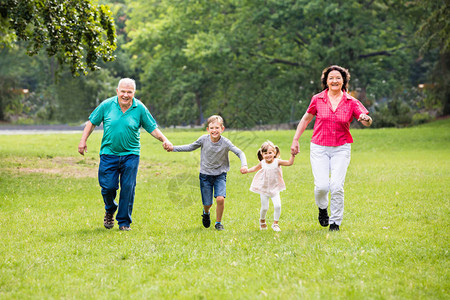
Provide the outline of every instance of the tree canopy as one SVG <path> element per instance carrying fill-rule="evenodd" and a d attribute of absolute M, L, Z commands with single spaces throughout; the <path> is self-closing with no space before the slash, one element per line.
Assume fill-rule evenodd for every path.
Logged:
<path fill-rule="evenodd" d="M 0 51 L 0 89 L 9 91 L 0 95 L 0 119 L 21 114 L 41 120 L 68 121 L 85 120 L 92 109 L 111 92 L 119 77 L 131 77 L 137 80 L 137 95 L 151 110 L 161 125 L 200 124 L 211 114 L 222 114 L 228 127 L 247 128 L 262 124 L 295 122 L 300 119 L 313 95 L 321 90 L 320 77 L 322 69 L 334 63 L 350 69 L 350 92 L 364 103 L 375 117 L 374 126 L 399 126 L 426 121 L 433 116 L 449 113 L 449 42 L 448 0 L 340 0 L 336 1 L 310 0 L 138 0 L 19 1 L 5 0 L 0 6 L 0 41 L 11 46 Z M 55 70 L 59 64 L 71 65 L 71 72 L 78 73 L 101 67 L 100 71 L 73 79 L 64 70 L 56 81 Z M 30 54 L 38 53 L 31 62 L 21 54 L 25 46 Z M 41 111 L 34 113 L 34 103 L 41 103 Z M 20 89 L 28 89 L 29 93 L 19 93 Z M 110 63 L 114 49 L 115 61 Z M 14 70 L 5 66 L 15 65 Z"/>
<path fill-rule="evenodd" d="M 149 0 L 145 1 L 130 1 L 128 29 L 131 40 L 126 46 L 142 69 L 143 88 L 165 123 L 174 124 L 180 121 L 201 120 L 203 114 L 221 113 L 239 125 L 252 126 L 258 123 L 279 122 L 289 122 L 302 111 L 309 102 L 311 95 L 320 90 L 320 73 L 327 65 L 336 64 L 349 68 L 352 75 L 351 88 L 368 107 L 380 99 L 401 92 L 403 86 L 413 84 L 403 71 L 412 67 L 416 53 L 412 37 L 417 26 L 413 20 L 418 10 L 406 1 L 374 1 L 348 0 L 344 1 L 298 0 L 235 1 L 231 0 L 197 1 L 182 0 L 170 1 Z M 252 118 L 249 112 L 256 110 L 258 117 Z M 181 105 L 172 105 L 177 99 Z"/>
<path fill-rule="evenodd" d="M 68 65 L 71 69 L 72 74 L 87 73 L 87 70 L 95 70 L 99 68 L 97 64 L 99 57 L 105 61 L 110 61 L 114 59 L 113 53 L 116 48 L 116 35 L 113 17 L 106 5 L 94 5 L 91 0 L 73 0 L 69 1 L 49 0 L 5 0 L 0 3 L 0 45 L 11 45 L 17 39 L 27 42 L 28 55 L 35 55 L 44 48 L 49 56 L 56 56 L 60 65 Z"/>

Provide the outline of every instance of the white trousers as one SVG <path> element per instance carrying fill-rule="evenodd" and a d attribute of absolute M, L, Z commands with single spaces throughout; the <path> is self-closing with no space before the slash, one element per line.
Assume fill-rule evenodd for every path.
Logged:
<path fill-rule="evenodd" d="M 310 158 L 314 180 L 315 187 L 314 191 L 316 204 L 319 208 L 324 209 L 328 207 L 328 194 L 330 194 L 330 217 L 329 222 L 330 224 L 334 223 L 338 225 L 341 225 L 344 209 L 344 185 L 346 174 L 351 158 L 351 144 L 346 144 L 341 146 L 333 147 L 322 146 L 311 143 L 310 154 Z"/>
<path fill-rule="evenodd" d="M 274 221 L 279 221 L 279 220 L 281 213 L 281 204 L 280 193 L 278 193 L 271 197 L 266 195 L 260 194 L 261 200 L 260 220 L 264 220 L 266 219 L 266 215 L 269 208 L 269 199 L 271 198 L 274 206 Z"/>

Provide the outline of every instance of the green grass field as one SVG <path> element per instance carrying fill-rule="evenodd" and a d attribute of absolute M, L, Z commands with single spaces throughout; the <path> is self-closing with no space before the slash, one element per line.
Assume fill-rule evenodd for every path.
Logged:
<path fill-rule="evenodd" d="M 248 190 L 254 174 L 243 175 L 239 173 L 240 160 L 231 153 L 231 169 L 228 175 L 223 232 L 203 228 L 201 224 L 201 203 L 198 186 L 199 150 L 188 153 L 166 153 L 160 143 L 147 134 L 142 133 L 142 150 L 131 232 L 120 232 L 116 226 L 108 231 L 103 226 L 103 204 L 97 179 L 101 133 L 94 132 L 88 142 L 89 151 L 84 158 L 76 152 L 81 134 L 65 134 L 0 136 L 0 299 L 9 299 L 265 299 L 450 299 L 449 261 L 450 193 L 450 119 L 413 128 L 353 130 L 352 160 L 347 175 L 344 219 L 340 232 L 330 232 L 319 225 L 313 191 L 313 180 L 309 162 L 309 141 L 313 131 L 307 130 L 301 140 L 301 151 L 293 166 L 283 168 L 287 190 L 282 193 L 281 232 L 260 231 L 258 225 L 260 203 L 259 196 Z M 225 135 L 246 153 L 250 166 L 257 163 L 256 152 L 262 142 L 269 139 L 280 146 L 282 158 L 287 158 L 294 131 L 239 132 L 225 131 Z M 174 144 L 190 143 L 204 133 L 165 130 L 166 134 Z M 273 219 L 272 203 L 268 215 L 269 226 Z"/>

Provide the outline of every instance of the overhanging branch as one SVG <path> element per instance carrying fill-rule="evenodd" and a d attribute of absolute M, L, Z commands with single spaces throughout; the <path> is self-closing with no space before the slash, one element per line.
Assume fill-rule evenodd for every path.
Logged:
<path fill-rule="evenodd" d="M 296 66 L 296 67 L 300 66 L 300 64 L 295 62 L 287 61 L 288 60 L 278 59 L 275 58 L 273 59 L 268 63 L 272 64 L 276 64 L 281 63 L 279 64 L 284 64 L 292 66 Z"/>
<path fill-rule="evenodd" d="M 379 52 L 375 52 L 367 54 L 359 55 L 359 58 L 365 58 L 370 57 L 383 55 L 384 56 L 390 56 L 393 54 L 388 51 L 377 51 Z"/>
<path fill-rule="evenodd" d="M 406 46 L 402 46 L 404 47 L 399 47 L 394 49 L 388 50 L 378 51 L 366 54 L 362 54 L 357 57 L 361 59 L 365 58 L 377 56 L 392 56 L 396 51 L 401 50 L 405 48 L 410 48 Z"/>

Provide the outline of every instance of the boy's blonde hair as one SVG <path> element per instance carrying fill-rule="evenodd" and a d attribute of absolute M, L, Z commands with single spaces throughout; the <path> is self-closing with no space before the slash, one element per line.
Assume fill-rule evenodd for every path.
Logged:
<path fill-rule="evenodd" d="M 271 141 L 267 140 L 267 141 L 263 143 L 257 153 L 257 156 L 260 162 L 261 161 L 263 160 L 263 156 L 262 154 L 267 152 L 270 149 L 268 148 L 273 148 L 275 151 L 275 156 L 277 159 L 280 155 L 280 151 L 278 146 L 274 145 Z"/>
<path fill-rule="evenodd" d="M 217 121 L 222 126 L 224 126 L 224 122 L 222 117 L 218 115 L 214 115 L 210 116 L 207 120 L 206 127 L 209 127 L 209 124 Z"/>

